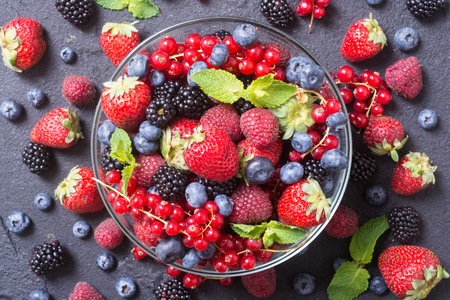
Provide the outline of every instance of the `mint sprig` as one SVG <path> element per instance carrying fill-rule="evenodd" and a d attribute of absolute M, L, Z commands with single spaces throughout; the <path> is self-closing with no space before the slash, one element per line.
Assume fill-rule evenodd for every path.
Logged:
<path fill-rule="evenodd" d="M 159 14 L 160 12 L 159 8 L 149 0 L 126 0 L 128 1 L 120 0 L 97 0 L 97 3 L 103 7 L 110 10 L 121 10 L 127 8 L 130 13 L 132 13 L 134 17 L 143 19 L 146 18 L 151 18 Z"/>

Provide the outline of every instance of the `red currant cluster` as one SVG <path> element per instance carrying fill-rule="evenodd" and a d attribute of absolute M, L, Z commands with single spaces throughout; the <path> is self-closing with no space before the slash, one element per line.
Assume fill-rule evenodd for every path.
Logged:
<path fill-rule="evenodd" d="M 312 23 L 315 17 L 316 18 L 320 19 L 321 18 L 325 15 L 325 7 L 329 5 L 330 1 L 331 0 L 302 0 L 297 6 L 296 11 L 299 16 L 303 17 L 307 16 L 311 14 L 311 21 L 310 21 L 308 33 L 312 32 L 311 31 Z"/>

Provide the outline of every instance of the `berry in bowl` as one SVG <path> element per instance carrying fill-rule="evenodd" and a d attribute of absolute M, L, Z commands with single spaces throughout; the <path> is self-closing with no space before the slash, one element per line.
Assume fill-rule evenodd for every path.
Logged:
<path fill-rule="evenodd" d="M 347 113 L 338 89 L 329 74 L 310 52 L 283 32 L 252 21 L 232 18 L 210 18 L 189 21 L 166 29 L 146 39 L 125 58 L 105 86 L 95 114 L 91 147 L 95 175 L 105 206 L 129 239 L 140 249 L 159 261 L 170 265 L 169 270 L 179 269 L 190 274 L 212 277 L 239 276 L 264 270 L 282 263 L 303 251 L 321 232 L 338 207 L 345 190 L 349 176 L 352 143 Z"/>

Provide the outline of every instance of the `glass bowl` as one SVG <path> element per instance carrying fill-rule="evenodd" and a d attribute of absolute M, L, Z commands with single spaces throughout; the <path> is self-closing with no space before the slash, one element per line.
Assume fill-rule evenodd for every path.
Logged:
<path fill-rule="evenodd" d="M 258 28 L 260 42 L 274 42 L 288 49 L 292 57 L 302 54 L 308 57 L 325 70 L 325 82 L 322 89 L 326 94 L 340 100 L 343 112 L 347 114 L 346 110 L 338 89 L 325 67 L 301 44 L 282 31 L 261 23 L 240 18 L 226 17 L 207 17 L 209 18 L 196 19 L 180 23 L 163 30 L 149 37 L 140 43 L 121 63 L 109 80 L 114 81 L 123 74 L 128 63 L 135 55 L 144 50 L 152 53 L 157 48 L 158 42 L 163 36 L 170 36 L 179 42 L 184 40 L 188 34 L 196 32 L 203 36 L 222 29 L 232 32 L 237 25 L 248 22 Z M 282 263 L 303 252 L 319 235 L 323 231 L 328 221 L 310 229 L 304 239 L 285 248 L 285 252 L 275 252 L 271 260 L 265 263 L 258 262 L 252 270 L 229 270 L 224 273 L 218 273 L 213 267 L 207 267 L 191 269 L 176 263 L 170 265 L 183 271 L 209 277 L 214 277 L 218 278 L 245 275 L 262 271 Z M 350 124 L 348 123 L 340 132 L 340 149 L 348 158 L 348 164 L 345 169 L 335 174 L 333 190 L 327 195 L 332 199 L 331 217 L 338 207 L 345 191 L 350 173 L 352 144 Z M 105 207 L 127 237 L 136 245 L 152 257 L 156 258 L 154 250 L 145 246 L 137 237 L 133 229 L 127 223 L 132 224 L 132 219 L 126 214 L 121 216 L 114 212 L 112 205 L 107 201 L 106 192 L 101 185 L 97 183 Z M 91 136 L 91 157 L 95 176 L 99 181 L 100 177 L 99 169 L 102 152 L 101 146 L 97 137 L 97 128 L 106 118 L 99 101 L 97 106 L 93 122 L 93 128 Z"/>

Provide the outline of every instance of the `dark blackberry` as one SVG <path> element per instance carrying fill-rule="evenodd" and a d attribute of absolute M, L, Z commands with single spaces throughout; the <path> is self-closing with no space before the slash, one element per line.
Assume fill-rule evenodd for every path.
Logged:
<path fill-rule="evenodd" d="M 56 240 L 51 242 L 47 242 L 43 244 L 35 246 L 32 250 L 29 259 L 29 264 L 32 270 L 36 275 L 40 276 L 46 274 L 51 270 L 56 269 L 60 267 L 64 264 L 66 253 L 64 248 L 60 244 L 58 240 Z"/>
<path fill-rule="evenodd" d="M 183 86 L 179 91 L 177 96 L 174 98 L 174 102 L 176 102 L 178 114 L 184 117 L 196 119 L 200 119 L 204 112 L 215 105 L 213 101 L 198 87 L 188 86 Z"/>
<path fill-rule="evenodd" d="M 240 98 L 239 100 L 234 103 L 234 106 L 239 115 L 241 115 L 247 111 L 255 107 L 251 102 L 243 98 Z"/>
<path fill-rule="evenodd" d="M 247 75 L 241 74 L 238 76 L 237 77 L 240 81 L 244 83 L 244 88 L 247 88 L 253 81 L 253 75 Z"/>
<path fill-rule="evenodd" d="M 228 31 L 224 30 L 221 30 L 217 31 L 210 35 L 210 36 L 214 36 L 218 37 L 223 40 L 225 37 L 232 36 L 232 34 Z"/>
<path fill-rule="evenodd" d="M 327 174 L 326 170 L 322 168 L 321 164 L 320 166 L 320 161 L 312 159 L 305 162 L 303 168 L 304 166 L 304 173 L 303 178 L 308 178 L 310 177 L 314 179 L 320 184 L 322 183 L 325 178 Z"/>
<path fill-rule="evenodd" d="M 375 159 L 366 153 L 353 150 L 352 163 L 350 177 L 353 181 L 358 182 L 363 182 L 368 180 L 374 173 L 376 169 Z"/>
<path fill-rule="evenodd" d="M 94 15 L 94 6 L 91 0 L 56 0 L 55 5 L 58 11 L 62 14 L 63 18 L 67 20 L 75 25 L 80 25 L 86 23 L 91 16 Z"/>
<path fill-rule="evenodd" d="M 50 165 L 51 159 L 51 154 L 47 146 L 41 145 L 43 144 L 35 143 L 30 141 L 24 149 L 22 153 L 23 163 L 27 165 L 32 173 L 40 175 L 47 171 Z"/>
<path fill-rule="evenodd" d="M 179 90 L 182 86 L 181 82 L 173 80 L 168 80 L 162 85 L 156 88 L 153 93 L 153 99 L 149 105 L 146 110 L 146 116 L 149 122 L 153 125 L 162 128 L 166 126 L 177 114 L 177 107 L 174 100 Z"/>
<path fill-rule="evenodd" d="M 165 282 L 161 283 L 154 292 L 157 300 L 179 300 L 184 299 L 182 300 L 192 299 L 192 296 L 189 290 L 185 287 L 183 283 L 176 278 L 171 278 Z"/>
<path fill-rule="evenodd" d="M 218 182 L 205 179 L 201 177 L 198 177 L 198 182 L 204 186 L 206 190 L 208 197 L 208 199 L 213 200 L 216 196 L 220 194 L 224 194 L 228 196 L 231 196 L 235 189 L 238 183 L 238 181 L 236 177 L 224 182 Z"/>
<path fill-rule="evenodd" d="M 409 10 L 413 15 L 414 16 L 420 19 L 430 18 L 437 14 L 440 10 L 444 9 L 444 8 L 446 4 L 446 0 L 406 0 L 406 4 Z"/>
<path fill-rule="evenodd" d="M 116 170 L 120 172 L 124 167 L 124 165 L 119 161 L 115 158 L 109 156 L 111 152 L 111 148 L 110 146 L 106 146 L 103 151 L 102 154 L 101 166 L 103 170 L 105 173 L 112 170 Z"/>
<path fill-rule="evenodd" d="M 163 200 L 170 201 L 176 201 L 183 197 L 184 195 L 187 184 L 187 175 L 182 171 L 170 166 L 165 165 L 160 167 L 152 177 L 154 183 L 159 194 Z"/>
<path fill-rule="evenodd" d="M 419 232 L 419 214 L 413 207 L 409 206 L 402 207 L 397 207 L 392 210 L 389 215 L 388 220 L 389 224 L 393 231 L 393 236 L 399 243 L 404 244 L 409 244 L 415 239 Z"/>
<path fill-rule="evenodd" d="M 282 28 L 285 27 L 294 20 L 294 15 L 292 10 L 289 4 L 286 0 L 262 0 L 260 3 L 260 11 L 266 18 L 271 25 Z"/>
<path fill-rule="evenodd" d="M 175 97 L 182 86 L 182 82 L 175 80 L 167 80 L 160 86 L 156 87 L 153 93 L 153 97 L 152 98 L 162 97 L 169 98 L 171 99 Z"/>

